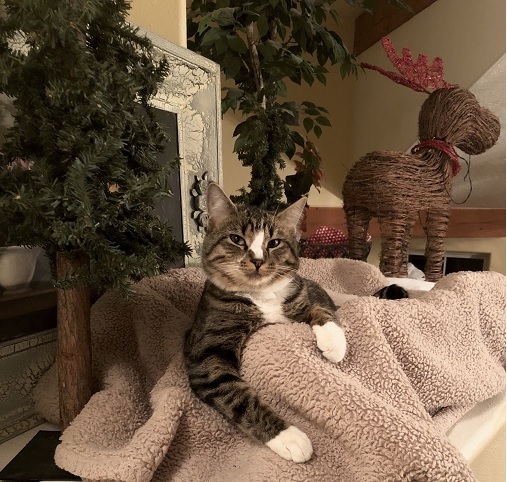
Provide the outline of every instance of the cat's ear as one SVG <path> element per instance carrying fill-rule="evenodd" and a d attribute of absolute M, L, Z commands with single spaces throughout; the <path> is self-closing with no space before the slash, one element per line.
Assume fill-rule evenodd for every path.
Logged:
<path fill-rule="evenodd" d="M 228 217 L 237 213 L 236 208 L 232 202 L 222 189 L 220 188 L 218 184 L 211 182 L 207 188 L 207 207 L 209 219 L 208 222 L 208 229 L 212 229 L 217 226 L 218 226 Z"/>
<path fill-rule="evenodd" d="M 300 228 L 303 218 L 304 209 L 306 205 L 307 201 L 307 197 L 303 197 L 291 205 L 283 211 L 276 216 L 278 221 L 283 223 L 291 227 L 293 227 L 297 237 L 299 237 L 300 233 Z"/>

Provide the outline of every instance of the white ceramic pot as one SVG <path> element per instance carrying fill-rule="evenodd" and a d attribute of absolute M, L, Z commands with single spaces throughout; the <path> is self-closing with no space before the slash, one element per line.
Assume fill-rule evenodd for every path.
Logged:
<path fill-rule="evenodd" d="M 27 290 L 34 274 L 37 258 L 40 252 L 40 248 L 28 248 L 21 246 L 9 246 L 7 247 L 0 247 L 0 287 L 9 292 Z"/>

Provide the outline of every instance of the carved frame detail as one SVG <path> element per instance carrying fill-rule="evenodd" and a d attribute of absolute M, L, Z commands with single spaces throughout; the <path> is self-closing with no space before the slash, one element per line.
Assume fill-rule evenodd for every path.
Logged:
<path fill-rule="evenodd" d="M 160 87 L 151 104 L 157 108 L 174 112 L 177 117 L 179 158 L 181 158 L 180 173 L 183 231 L 184 240 L 191 246 L 193 253 L 185 259 L 185 266 L 195 266 L 200 264 L 200 252 L 207 220 L 204 194 L 207 183 L 212 180 L 222 185 L 221 146 L 221 103 L 220 70 L 219 65 L 189 50 L 176 45 L 152 33 L 140 28 L 139 33 L 144 34 L 152 41 L 156 58 L 167 57 L 170 67 L 170 72 Z"/>

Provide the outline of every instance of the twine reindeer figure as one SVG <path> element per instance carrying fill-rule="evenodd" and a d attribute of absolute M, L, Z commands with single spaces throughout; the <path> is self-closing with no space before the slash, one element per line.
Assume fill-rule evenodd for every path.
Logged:
<path fill-rule="evenodd" d="M 354 259 L 366 260 L 368 249 L 366 237 L 371 217 L 377 217 L 381 230 L 380 269 L 385 276 L 407 277 L 408 249 L 414 224 L 421 210 L 426 210 L 425 234 L 427 238 L 425 253 L 426 259 L 425 274 L 427 281 L 436 281 L 441 278 L 444 252 L 444 245 L 450 213 L 452 179 L 461 168 L 455 147 L 470 155 L 483 153 L 495 144 L 500 134 L 500 123 L 496 116 L 486 109 L 480 106 L 474 95 L 466 89 L 449 84 L 444 80 L 442 59 L 436 57 L 430 66 L 425 55 L 420 55 L 415 63 L 408 49 L 403 49 L 402 57 L 398 57 L 389 38 L 382 38 L 382 44 L 389 58 L 400 73 L 388 72 L 379 67 L 363 63 L 363 67 L 377 71 L 398 83 L 419 92 L 430 94 L 422 105 L 419 115 L 419 142 L 412 150 L 410 154 L 392 151 L 376 151 L 368 154 L 355 163 L 346 177 L 343 188 L 343 199 L 348 229 L 350 257 Z"/>

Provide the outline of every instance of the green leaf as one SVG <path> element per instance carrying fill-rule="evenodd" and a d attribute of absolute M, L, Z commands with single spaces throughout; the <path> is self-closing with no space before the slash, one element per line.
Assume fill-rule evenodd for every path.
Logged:
<path fill-rule="evenodd" d="M 275 57 L 282 46 L 277 42 L 271 40 L 267 40 L 266 42 L 258 45 L 258 49 L 261 54 L 263 58 L 272 63 L 275 59 Z"/>
<path fill-rule="evenodd" d="M 219 26 L 223 27 L 233 25 L 237 22 L 235 21 L 234 14 L 237 8 L 229 7 L 220 8 L 211 13 L 211 17 Z"/>
<path fill-rule="evenodd" d="M 329 12 L 331 15 L 336 24 L 338 24 L 340 23 L 340 19 L 336 11 L 337 10 L 331 9 Z"/>
<path fill-rule="evenodd" d="M 280 0 L 269 0 L 270 5 L 274 8 L 277 6 Z"/>
<path fill-rule="evenodd" d="M 326 15 L 323 9 L 319 8 L 318 7 L 315 11 L 315 18 L 316 22 L 320 25 L 320 24 L 324 23 L 325 19 L 326 19 Z"/>
<path fill-rule="evenodd" d="M 280 107 L 282 112 L 282 116 L 283 122 L 287 125 L 292 125 L 296 126 L 299 125 L 299 114 L 295 100 L 290 102 L 284 102 Z"/>
<path fill-rule="evenodd" d="M 343 62 L 340 66 L 340 73 L 343 80 L 347 75 L 348 73 L 348 66 L 344 63 Z"/>
<path fill-rule="evenodd" d="M 294 141 L 290 138 L 289 137 L 286 141 L 286 146 L 285 153 L 290 160 L 294 155 L 296 150 L 296 146 Z"/>
<path fill-rule="evenodd" d="M 314 125 L 314 122 L 312 118 L 306 117 L 303 121 L 303 125 L 307 133 L 309 133 L 312 129 Z"/>
<path fill-rule="evenodd" d="M 197 34 L 200 35 L 209 27 L 210 18 L 211 18 L 209 14 L 202 18 L 198 25 Z"/>
<path fill-rule="evenodd" d="M 296 144 L 302 147 L 304 147 L 305 143 L 305 139 L 303 137 L 300 133 L 296 131 L 292 131 L 290 134 L 291 137 Z"/>
<path fill-rule="evenodd" d="M 314 77 L 312 69 L 306 61 L 305 61 L 301 63 L 301 71 L 303 79 L 311 86 L 312 85 L 314 81 Z"/>
<path fill-rule="evenodd" d="M 284 0 L 281 4 L 284 10 L 283 10 L 279 13 L 279 17 L 281 24 L 290 29 L 291 25 L 291 17 L 288 12 L 286 3 Z"/>
<path fill-rule="evenodd" d="M 315 0 L 302 0 L 302 3 L 305 4 L 309 11 L 312 13 L 315 11 Z"/>
<path fill-rule="evenodd" d="M 315 75 L 318 81 L 324 85 L 326 85 L 327 79 L 322 73 L 318 72 Z"/>
<path fill-rule="evenodd" d="M 239 53 L 246 53 L 248 50 L 248 48 L 243 40 L 243 39 L 236 35 L 226 35 L 226 39 L 228 44 L 231 49 Z"/>
<path fill-rule="evenodd" d="M 278 80 L 277 82 L 276 80 L 276 91 L 278 96 L 282 97 L 286 97 L 287 95 L 287 89 L 286 85 L 282 80 Z"/>
<path fill-rule="evenodd" d="M 330 128 L 331 124 L 327 117 L 321 116 L 319 116 L 315 118 L 315 121 L 319 124 L 325 126 L 329 126 Z"/>
<path fill-rule="evenodd" d="M 297 103 L 294 101 L 289 101 L 281 104 L 280 107 L 285 110 L 287 110 L 295 114 L 297 114 L 298 110 Z"/>
<path fill-rule="evenodd" d="M 274 50 L 279 51 L 281 48 L 282 50 L 282 46 L 279 42 L 269 39 L 265 42 L 265 44 L 271 46 Z"/>
<path fill-rule="evenodd" d="M 289 56 L 290 63 L 296 66 L 300 65 L 304 60 L 303 58 L 297 55 L 295 55 L 291 53 Z"/>
<path fill-rule="evenodd" d="M 214 44 L 217 55 L 221 56 L 222 55 L 229 50 L 228 43 L 224 38 L 222 35 Z"/>
<path fill-rule="evenodd" d="M 231 99 L 233 100 L 237 100 L 243 96 L 244 95 L 244 91 L 242 89 L 234 88 L 230 88 L 229 87 L 227 96 Z"/>
<path fill-rule="evenodd" d="M 285 26 L 281 23 L 278 23 L 277 27 L 277 31 L 279 36 L 284 41 L 287 33 L 287 30 Z"/>
<path fill-rule="evenodd" d="M 236 153 L 248 143 L 248 139 L 247 136 L 241 135 L 236 139 L 236 140 L 234 144 L 233 151 L 233 152 L 237 152 Z"/>
<path fill-rule="evenodd" d="M 252 116 L 237 125 L 233 133 L 233 137 L 235 137 L 240 134 L 249 129 L 252 127 L 257 118 L 256 116 Z"/>
<path fill-rule="evenodd" d="M 331 59 L 333 64 L 341 61 L 345 58 L 346 54 L 345 50 L 344 49 L 339 43 L 335 43 L 333 47 L 332 52 L 333 54 Z"/>
<path fill-rule="evenodd" d="M 201 40 L 200 45 L 203 47 L 209 47 L 215 44 L 220 38 L 222 34 L 221 30 L 217 28 L 210 28 L 204 35 Z"/>
<path fill-rule="evenodd" d="M 235 128 L 234 132 L 233 133 L 233 137 L 235 137 L 241 134 L 245 129 L 248 125 L 247 121 L 246 121 L 239 123 Z"/>
<path fill-rule="evenodd" d="M 269 27 L 267 18 L 265 14 L 261 14 L 263 15 L 260 15 L 257 21 L 257 28 L 259 36 L 262 37 L 266 36 L 269 30 Z"/>
<path fill-rule="evenodd" d="M 226 76 L 229 78 L 235 78 L 239 72 L 242 66 L 242 62 L 240 58 L 230 54 L 225 56 L 224 57 L 222 63 L 222 67 Z"/>
<path fill-rule="evenodd" d="M 226 97 L 227 98 L 222 99 L 221 104 L 221 112 L 223 116 L 229 109 L 233 109 L 233 105 L 234 101 Z"/>
<path fill-rule="evenodd" d="M 307 115 L 316 116 L 320 115 L 320 111 L 315 107 L 310 107 L 305 109 L 305 112 Z"/>
<path fill-rule="evenodd" d="M 327 62 L 328 58 L 327 49 L 321 48 L 323 47 L 319 45 L 317 49 L 317 60 L 319 64 L 319 65 L 323 65 Z"/>
<path fill-rule="evenodd" d="M 314 128 L 314 132 L 318 139 L 319 138 L 320 138 L 322 133 L 322 129 L 319 125 L 315 125 Z"/>

